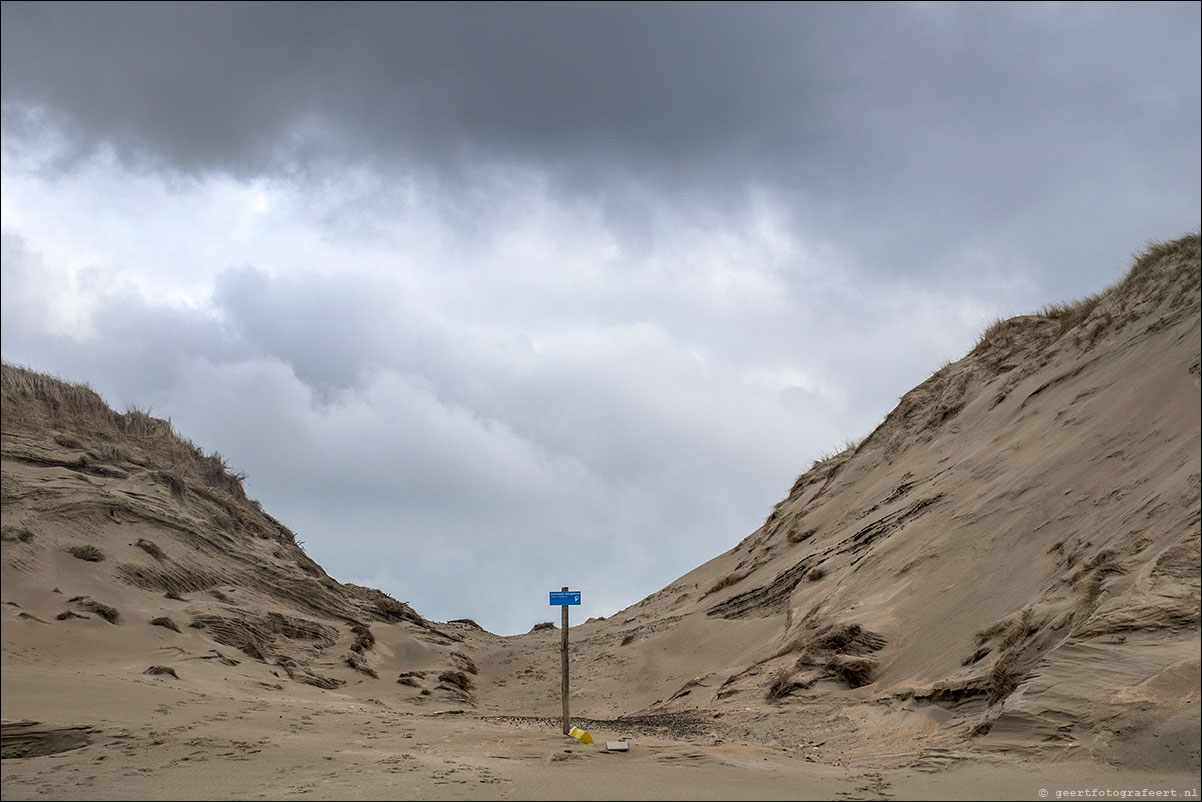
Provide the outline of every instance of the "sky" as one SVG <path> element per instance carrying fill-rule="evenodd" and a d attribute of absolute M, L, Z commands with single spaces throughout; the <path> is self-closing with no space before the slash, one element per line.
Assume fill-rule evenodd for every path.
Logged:
<path fill-rule="evenodd" d="M 3 360 L 92 385 L 115 409 L 146 409 L 247 475 L 246 487 L 335 579 L 381 588 L 436 621 L 467 617 L 502 635 L 559 617 L 546 593 L 566 585 L 583 593 L 572 620 L 611 615 L 730 548 L 758 527 L 812 461 L 870 433 L 905 393 L 945 362 L 961 358 L 990 321 L 1091 294 L 1118 280 L 1145 244 L 1198 230 L 1200 215 L 1200 3 L 622 4 L 4 3 L 2 7 L 2 333 Z"/>

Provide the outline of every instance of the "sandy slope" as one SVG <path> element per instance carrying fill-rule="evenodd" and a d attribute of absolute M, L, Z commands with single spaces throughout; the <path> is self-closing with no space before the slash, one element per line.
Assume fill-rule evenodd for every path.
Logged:
<path fill-rule="evenodd" d="M 1199 786 L 1200 507 L 1198 239 L 1193 237 L 1148 253 L 1124 283 L 1084 305 L 993 326 L 974 351 L 913 390 L 866 441 L 807 470 L 761 528 L 730 550 L 620 614 L 573 627 L 573 713 L 602 745 L 584 746 L 559 734 L 559 630 L 501 639 L 467 622 L 434 623 L 378 591 L 337 583 L 306 557 L 287 528 L 258 509 L 220 463 L 146 416 L 112 414 L 94 394 L 5 366 L 3 452 L 3 798 L 893 798 L 1039 798 L 1038 790 L 1190 790 Z M 628 753 L 608 753 L 602 743 L 623 737 Z"/>

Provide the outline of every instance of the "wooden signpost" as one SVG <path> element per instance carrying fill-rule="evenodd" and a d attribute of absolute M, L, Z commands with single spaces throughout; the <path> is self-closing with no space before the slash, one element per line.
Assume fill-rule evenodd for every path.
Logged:
<path fill-rule="evenodd" d="M 562 674 L 561 683 L 562 705 L 562 728 L 565 735 L 570 734 L 571 730 L 569 719 L 569 657 L 568 648 L 569 606 L 581 604 L 581 591 L 570 591 L 565 585 L 560 592 L 550 591 L 550 605 L 561 605 L 561 658 Z"/>

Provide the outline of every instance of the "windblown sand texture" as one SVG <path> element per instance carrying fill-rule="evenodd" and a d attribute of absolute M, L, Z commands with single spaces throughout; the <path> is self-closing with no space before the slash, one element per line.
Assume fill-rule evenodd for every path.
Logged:
<path fill-rule="evenodd" d="M 806 470 L 760 528 L 731 549 L 621 613 L 572 627 L 572 719 L 598 742 L 585 746 L 559 733 L 559 631 L 551 626 L 503 639 L 466 620 L 438 624 L 380 591 L 339 583 L 304 554 L 290 531 L 247 497 L 222 460 L 179 437 L 168 423 L 139 412 L 115 414 L 93 391 L 13 366 L 3 368 L 3 764 L 3 797 L 18 798 L 760 799 L 1039 798 L 1039 789 L 1195 790 L 1200 767 L 1200 422 L 1199 237 L 1151 246 L 1122 282 L 1091 299 L 996 323 L 969 354 L 915 387 L 868 438 Z M 607 752 L 605 742 L 627 740 L 629 752 Z"/>

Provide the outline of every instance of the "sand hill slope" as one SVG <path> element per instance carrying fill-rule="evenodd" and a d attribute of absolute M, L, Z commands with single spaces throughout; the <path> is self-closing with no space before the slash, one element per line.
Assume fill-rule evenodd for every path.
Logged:
<path fill-rule="evenodd" d="M 271 668 L 271 675 L 322 688 L 337 688 L 360 675 L 377 676 L 373 663 L 399 656 L 405 664 L 437 674 L 456 669 L 451 647 L 462 638 L 425 620 L 410 607 L 376 590 L 337 582 L 303 552 L 292 532 L 245 496 L 240 477 L 230 472 L 219 454 L 208 454 L 175 433 L 169 422 L 138 411 L 116 414 L 92 390 L 6 364 L 3 369 L 3 561 L 5 666 L 62 660 L 99 664 L 123 654 L 140 671 L 152 657 L 163 670 L 199 660 L 229 668 L 247 659 Z M 388 642 L 377 647 L 373 625 L 389 632 Z M 445 685 L 442 690 L 459 697 L 460 688 Z"/>
<path fill-rule="evenodd" d="M 1150 248 L 1121 283 L 1084 301 L 996 323 L 965 358 L 945 366 L 905 396 L 884 422 L 861 443 L 815 465 L 800 477 L 761 527 L 733 549 L 595 629 L 597 654 L 634 652 L 651 685 L 643 698 L 648 710 L 735 709 L 769 703 L 776 716 L 756 717 L 762 731 L 779 731 L 790 713 L 819 718 L 865 748 L 925 743 L 928 747 L 1060 751 L 1082 747 L 1106 760 L 1198 767 L 1200 566 L 1199 239 L 1195 236 Z"/>
<path fill-rule="evenodd" d="M 911 390 L 871 436 L 805 471 L 761 527 L 731 549 L 621 613 L 572 627 L 572 713 L 599 736 L 642 738 L 617 779 L 595 763 L 565 764 L 559 730 L 559 631 L 550 627 L 503 639 L 464 621 L 434 624 L 380 591 L 339 583 L 306 556 L 289 530 L 250 500 L 218 454 L 206 454 L 163 422 L 138 411 L 116 414 L 91 390 L 8 365 L 3 366 L 2 517 L 4 793 L 9 796 L 189 798 L 267 796 L 414 798 L 480 796 L 620 798 L 798 798 L 799 782 L 816 798 L 884 796 L 890 782 L 916 796 L 960 794 L 959 779 L 936 792 L 916 772 L 955 772 L 968 763 L 1010 768 L 1030 759 L 1196 774 L 1199 766 L 1200 580 L 1200 238 L 1192 236 L 1148 249 L 1123 281 L 1095 297 L 990 326 L 972 352 Z M 999 773 L 983 792 L 1031 797 Z M 197 763 L 226 760 L 219 778 Z M 54 772 L 66 766 L 79 780 L 65 785 Z M 471 780 L 477 794 L 451 787 Z"/>

